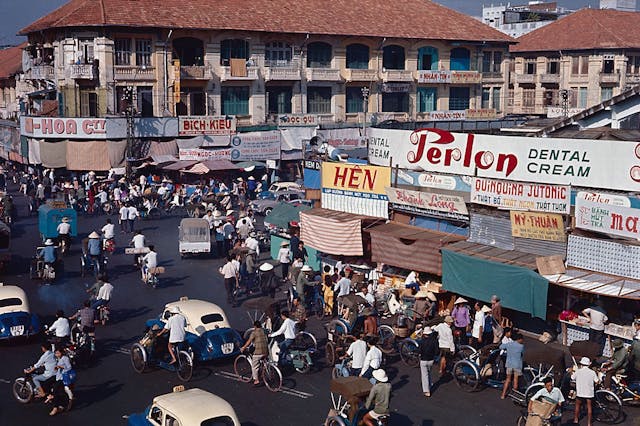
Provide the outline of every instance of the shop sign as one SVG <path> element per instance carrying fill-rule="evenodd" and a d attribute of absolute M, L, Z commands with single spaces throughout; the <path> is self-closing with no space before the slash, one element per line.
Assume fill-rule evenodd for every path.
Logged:
<path fill-rule="evenodd" d="M 307 126 L 317 126 L 319 123 L 317 115 L 303 114 L 285 114 L 283 115 L 278 115 L 278 126 L 281 127 Z"/>
<path fill-rule="evenodd" d="M 178 132 L 179 136 L 200 135 L 230 135 L 236 133 L 236 118 L 227 116 L 179 116 L 179 127 Z"/>
<path fill-rule="evenodd" d="M 393 209 L 419 215 L 428 215 L 458 219 L 468 220 L 468 211 L 463 198 L 455 195 L 440 194 L 431 192 L 415 191 L 398 188 L 388 187 L 386 193 Z"/>
<path fill-rule="evenodd" d="M 605 204 L 592 201 L 588 201 L 582 198 L 576 198 L 575 215 L 575 226 L 578 228 L 630 238 L 636 239 L 640 238 L 640 209 L 636 209 L 627 207 L 609 204 Z"/>
<path fill-rule="evenodd" d="M 452 71 L 451 80 L 451 84 L 476 84 L 481 83 L 481 74 L 476 71 Z"/>
<path fill-rule="evenodd" d="M 303 160 L 303 165 L 305 169 L 316 170 L 318 171 L 321 170 L 321 162 L 316 160 Z"/>
<path fill-rule="evenodd" d="M 360 135 L 361 128 L 345 128 L 343 129 L 332 129 L 318 130 L 317 135 L 323 144 L 325 143 L 332 147 L 344 149 L 354 149 L 364 147 L 366 147 L 366 138 Z"/>
<path fill-rule="evenodd" d="M 433 83 L 437 84 L 444 83 L 451 83 L 451 71 L 439 70 L 419 70 L 417 75 L 417 79 L 418 83 Z"/>
<path fill-rule="evenodd" d="M 570 200 L 570 186 L 564 186 L 496 180 L 480 178 L 473 178 L 470 202 L 510 210 L 523 210 L 565 214 L 569 214 L 571 205 Z"/>
<path fill-rule="evenodd" d="M 393 83 L 383 83 L 382 86 L 382 90 L 380 90 L 384 93 L 406 93 L 410 91 L 411 87 L 411 83 L 395 83 L 391 82 Z"/>
<path fill-rule="evenodd" d="M 39 117 L 26 117 L 22 116 L 20 120 L 22 135 L 35 138 L 85 139 L 107 139 L 107 120 L 104 118 L 61 118 Z"/>
<path fill-rule="evenodd" d="M 519 181 L 636 191 L 640 186 L 640 145 L 624 141 L 538 138 L 452 133 L 443 129 L 425 128 L 412 131 L 370 128 L 368 132 L 369 140 L 369 159 L 372 164 L 397 166 L 401 168 Z"/>
<path fill-rule="evenodd" d="M 420 186 L 420 187 L 440 189 L 465 192 L 469 192 L 471 189 L 471 178 L 463 176 L 453 176 L 441 175 L 433 173 L 420 173 L 410 170 L 392 169 L 392 181 L 404 185 Z"/>
<path fill-rule="evenodd" d="M 487 108 L 483 109 L 466 109 L 466 119 L 471 120 L 476 120 L 495 119 L 497 116 L 496 110 L 492 108 Z"/>
<path fill-rule="evenodd" d="M 538 213 L 515 211 L 510 212 L 512 235 L 513 237 L 560 242 L 566 239 L 564 228 L 564 223 L 562 215 L 549 213 Z"/>
<path fill-rule="evenodd" d="M 273 131 L 268 131 L 241 133 L 234 135 L 231 139 L 231 159 L 234 161 L 263 161 L 269 159 L 280 159 L 281 143 L 281 134 L 278 129 Z"/>
<path fill-rule="evenodd" d="M 425 114 L 424 120 L 429 121 L 458 121 L 466 119 L 466 110 L 442 110 L 440 111 L 431 111 Z"/>
<path fill-rule="evenodd" d="M 231 148 L 213 149 L 203 149 L 196 148 L 192 149 L 179 149 L 179 160 L 193 160 L 197 161 L 216 160 L 231 160 Z"/>
<path fill-rule="evenodd" d="M 385 188 L 390 186 L 390 168 L 364 165 L 342 163 L 322 162 L 322 188 L 339 191 L 345 195 L 354 195 L 350 193 L 363 193 L 380 195 L 386 200 L 386 195 Z"/>
<path fill-rule="evenodd" d="M 547 107 L 547 118 L 558 118 L 565 117 L 564 109 L 561 107 Z M 578 108 L 568 108 L 566 117 L 570 117 L 579 113 L 583 111 L 582 109 Z"/>
<path fill-rule="evenodd" d="M 593 192 L 579 191 L 577 194 L 577 198 L 579 198 L 588 201 L 599 203 L 625 207 L 631 207 L 631 202 L 629 198 L 621 195 L 600 193 Z"/>

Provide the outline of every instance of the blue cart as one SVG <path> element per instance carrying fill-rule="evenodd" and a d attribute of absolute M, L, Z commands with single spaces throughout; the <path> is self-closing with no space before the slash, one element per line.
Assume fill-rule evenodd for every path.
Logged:
<path fill-rule="evenodd" d="M 58 237 L 57 227 L 61 222 L 63 217 L 68 217 L 71 228 L 70 236 L 74 237 L 77 236 L 77 213 L 73 208 L 60 207 L 49 205 L 43 205 L 38 209 L 39 215 L 39 231 L 42 237 L 43 241 L 49 238 L 53 239 Z"/>

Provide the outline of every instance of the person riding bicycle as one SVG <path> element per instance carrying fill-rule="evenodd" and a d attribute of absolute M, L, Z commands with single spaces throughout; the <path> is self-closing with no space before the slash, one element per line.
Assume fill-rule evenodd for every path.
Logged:
<path fill-rule="evenodd" d="M 554 411 L 556 416 L 560 416 L 561 405 L 566 401 L 560 389 L 554 386 L 553 379 L 550 377 L 546 377 L 542 380 L 544 387 L 537 391 L 530 400 L 528 406 L 528 412 L 531 413 L 533 412 L 533 401 L 539 400 L 548 402 L 555 405 Z"/>
<path fill-rule="evenodd" d="M 177 362 L 174 352 L 174 347 L 177 346 L 184 341 L 186 333 L 185 329 L 187 324 L 185 318 L 181 313 L 180 309 L 176 306 L 172 306 L 169 311 L 172 314 L 167 321 L 163 329 L 157 334 L 159 336 L 169 331 L 169 337 L 167 347 L 172 360 L 169 364 L 173 364 Z"/>
<path fill-rule="evenodd" d="M 55 365 L 56 367 L 56 359 L 48 344 L 44 342 L 41 345 L 42 354 L 37 362 L 31 367 L 24 369 L 24 373 L 29 374 L 41 367 L 45 367 L 43 373 L 33 376 L 32 379 L 36 387 L 37 393 L 36 398 L 44 398 L 46 394 L 42 385 L 52 380 L 56 374 Z"/>
<path fill-rule="evenodd" d="M 95 329 L 95 310 L 91 306 L 90 302 L 88 300 L 83 303 L 83 308 L 79 309 L 76 313 L 68 318 L 71 320 L 78 318 L 80 319 L 81 332 L 86 333 L 90 335 L 94 335 Z"/>
<path fill-rule="evenodd" d="M 109 303 L 114 287 L 112 284 L 107 281 L 106 275 L 101 278 L 102 285 L 99 288 L 96 297 L 95 301 L 91 305 L 91 309 L 97 309 L 100 307 Z"/>
<path fill-rule="evenodd" d="M 87 249 L 87 253 L 92 262 L 97 266 L 98 270 L 100 270 L 100 263 L 102 259 L 102 244 L 100 240 L 100 235 L 95 231 L 88 235 Z"/>
<path fill-rule="evenodd" d="M 56 262 L 57 255 L 56 254 L 56 247 L 51 239 L 47 239 L 45 242 L 45 247 L 39 250 L 37 255 L 44 261 L 44 264 L 49 266 L 53 269 Z"/>
<path fill-rule="evenodd" d="M 149 277 L 149 269 L 158 267 L 157 254 L 155 251 L 154 245 L 149 245 L 149 251 L 142 259 L 142 280 L 146 282 Z"/>
<path fill-rule="evenodd" d="M 61 223 L 57 225 L 58 241 L 59 245 L 64 240 L 68 251 L 69 250 L 71 241 L 71 235 L 70 237 L 71 227 L 69 218 L 65 216 L 61 219 Z"/>
<path fill-rule="evenodd" d="M 108 218 L 105 225 L 101 229 L 103 236 L 103 250 L 115 249 L 115 226 L 112 222 L 110 218 Z"/>
<path fill-rule="evenodd" d="M 306 324 L 307 316 L 306 309 L 304 305 L 301 301 L 300 297 L 295 297 L 293 300 L 293 313 L 292 311 L 293 320 L 296 321 L 297 329 L 300 331 L 304 331 Z"/>
<path fill-rule="evenodd" d="M 611 389 L 611 381 L 613 376 L 617 374 L 625 374 L 629 359 L 628 355 L 628 351 L 621 339 L 614 339 L 611 343 L 613 351 L 612 358 L 602 365 L 606 372 L 603 382 L 604 387 L 609 390 Z"/>
<path fill-rule="evenodd" d="M 385 371 L 382 369 L 375 369 L 372 374 L 376 382 L 371 389 L 365 403 L 365 408 L 373 407 L 372 409 L 365 414 L 363 418 L 363 423 L 367 426 L 375 426 L 381 417 L 389 415 L 389 403 L 391 391 L 391 384 L 388 383 L 388 378 Z"/>
<path fill-rule="evenodd" d="M 253 343 L 254 349 L 251 359 L 252 376 L 254 385 L 259 385 L 259 366 L 260 362 L 263 358 L 268 357 L 269 352 L 268 349 L 268 341 L 266 333 L 262 327 L 261 322 L 256 320 L 254 323 L 254 328 L 249 338 L 239 351 L 244 352 Z"/>

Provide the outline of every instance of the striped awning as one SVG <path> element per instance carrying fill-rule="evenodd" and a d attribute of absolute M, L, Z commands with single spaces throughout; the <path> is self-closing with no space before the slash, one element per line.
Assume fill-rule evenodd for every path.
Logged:
<path fill-rule="evenodd" d="M 640 281 L 624 277 L 605 274 L 579 269 L 570 268 L 564 274 L 543 275 L 552 284 L 584 292 L 606 296 L 640 300 Z"/>
<path fill-rule="evenodd" d="M 301 240 L 307 245 L 323 253 L 348 256 L 363 256 L 362 221 L 369 220 L 373 218 L 341 212 L 318 208 L 300 212 L 300 218 Z"/>
<path fill-rule="evenodd" d="M 78 171 L 107 171 L 111 168 L 111 164 L 109 156 L 108 141 L 93 141 L 89 142 L 85 141 L 80 142 L 68 141 L 66 149 L 66 166 L 67 170 Z"/>

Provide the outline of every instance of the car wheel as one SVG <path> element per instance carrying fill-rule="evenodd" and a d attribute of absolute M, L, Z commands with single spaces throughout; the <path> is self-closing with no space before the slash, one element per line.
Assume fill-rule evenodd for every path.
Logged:
<path fill-rule="evenodd" d="M 272 212 L 272 208 L 267 208 L 263 211 L 263 215 L 265 216 L 267 216 Z"/>

